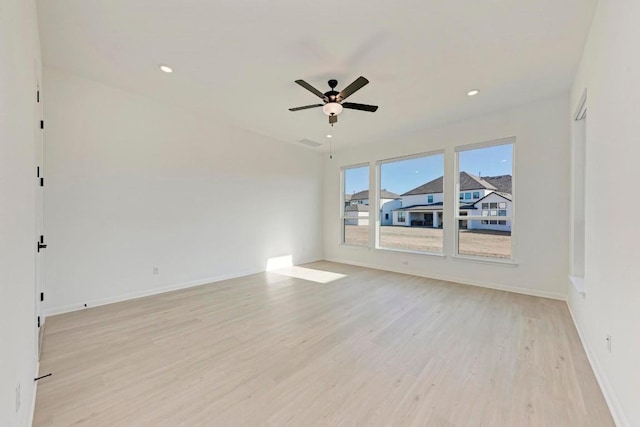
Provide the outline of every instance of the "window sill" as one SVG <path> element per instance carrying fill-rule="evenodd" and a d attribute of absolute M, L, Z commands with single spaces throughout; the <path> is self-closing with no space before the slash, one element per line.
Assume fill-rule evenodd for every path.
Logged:
<path fill-rule="evenodd" d="M 346 243 L 341 243 L 340 246 L 346 248 L 351 249 L 355 249 L 370 250 L 370 247 L 368 246 L 362 245 L 358 245 Z"/>
<path fill-rule="evenodd" d="M 442 253 L 432 252 L 427 252 L 407 250 L 391 248 L 381 247 L 376 247 L 375 249 L 376 251 L 387 252 L 406 253 L 411 254 L 431 256 L 436 257 L 444 258 L 447 256 L 446 255 Z"/>
<path fill-rule="evenodd" d="M 586 288 L 585 281 L 584 277 L 576 276 L 572 276 L 570 275 L 569 277 L 574 287 L 578 293 L 579 294 L 583 296 L 586 296 Z"/>
<path fill-rule="evenodd" d="M 513 260 L 506 260 L 497 258 L 495 259 L 479 257 L 468 256 L 460 255 L 454 255 L 450 257 L 457 261 L 464 261 L 464 262 L 468 261 L 483 264 L 498 265 L 506 267 L 517 267 L 518 263 Z"/>

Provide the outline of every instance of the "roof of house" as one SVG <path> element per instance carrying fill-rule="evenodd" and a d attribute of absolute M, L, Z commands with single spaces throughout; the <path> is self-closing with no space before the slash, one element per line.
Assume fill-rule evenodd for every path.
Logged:
<path fill-rule="evenodd" d="M 512 194 L 512 175 L 499 175 L 501 176 L 483 177 L 483 179 L 491 184 L 500 192 L 505 193 Z"/>
<path fill-rule="evenodd" d="M 495 190 L 499 189 L 485 178 L 483 178 L 464 172 L 460 172 L 460 191 L 465 191 L 482 189 Z M 442 193 L 443 191 L 443 177 L 440 177 L 433 180 L 402 194 L 401 196 Z M 504 177 L 508 177 L 508 186 L 510 190 L 511 177 L 507 175 L 497 177 L 493 177 L 497 182 L 506 187 L 507 179 Z"/>
<path fill-rule="evenodd" d="M 352 196 L 351 194 L 346 194 L 345 192 L 345 199 L 344 197 L 345 202 L 349 202 L 350 201 Z"/>
<path fill-rule="evenodd" d="M 369 190 L 364 190 L 354 194 L 350 196 L 350 200 L 365 200 L 369 199 Z M 380 199 L 399 199 L 401 196 L 397 194 L 390 192 L 383 188 L 380 193 Z"/>
<path fill-rule="evenodd" d="M 497 195 L 509 201 L 512 201 L 512 197 L 511 194 L 495 191 L 493 192 L 488 194 L 481 198 L 470 206 L 474 206 L 486 198 L 492 195 Z"/>
<path fill-rule="evenodd" d="M 394 209 L 394 211 L 403 211 L 422 210 L 426 209 L 441 210 L 444 203 L 440 202 L 436 203 L 430 204 L 426 204 L 414 205 L 403 207 L 398 209 Z"/>
<path fill-rule="evenodd" d="M 443 193 L 443 177 L 439 177 L 422 185 L 411 190 L 401 195 L 404 196 L 413 195 L 426 194 Z"/>
<path fill-rule="evenodd" d="M 350 205 L 345 208 L 346 213 L 347 212 L 364 212 L 364 211 L 368 212 L 369 210 L 369 205 L 363 204 L 353 204 L 355 205 Z"/>

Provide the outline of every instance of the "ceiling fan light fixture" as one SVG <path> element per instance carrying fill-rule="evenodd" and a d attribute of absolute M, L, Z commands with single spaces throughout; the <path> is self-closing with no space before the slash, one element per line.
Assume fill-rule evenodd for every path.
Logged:
<path fill-rule="evenodd" d="M 329 116 L 338 115 L 342 112 L 343 109 L 342 105 L 336 102 L 327 102 L 323 107 L 323 112 L 327 115 Z"/>

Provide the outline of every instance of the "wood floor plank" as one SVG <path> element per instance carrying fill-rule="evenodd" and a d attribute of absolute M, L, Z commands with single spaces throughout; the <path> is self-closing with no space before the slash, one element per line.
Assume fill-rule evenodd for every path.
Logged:
<path fill-rule="evenodd" d="M 289 271 L 269 272 L 47 318 L 40 372 L 54 374 L 39 383 L 34 426 L 325 426 L 609 426 L 613 423 L 564 302 L 328 262 L 317 262 Z"/>

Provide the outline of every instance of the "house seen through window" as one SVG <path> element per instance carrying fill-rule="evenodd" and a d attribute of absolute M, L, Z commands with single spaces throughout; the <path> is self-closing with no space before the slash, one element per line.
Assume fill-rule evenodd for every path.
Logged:
<path fill-rule="evenodd" d="M 457 254 L 467 256 L 506 259 L 512 259 L 513 188 L 513 142 L 468 149 L 463 148 L 457 149 L 459 177 L 457 185 L 460 192 L 466 196 L 459 203 L 457 215 L 456 234 Z"/>
<path fill-rule="evenodd" d="M 380 200 L 381 220 L 377 230 L 379 248 L 434 253 L 441 253 L 443 249 L 443 213 L 444 191 L 443 184 L 444 162 L 444 154 L 439 153 L 412 156 L 405 158 L 378 162 L 380 181 Z"/>
<path fill-rule="evenodd" d="M 343 184 L 344 201 L 342 219 L 342 242 L 351 245 L 367 246 L 369 243 L 369 235 L 368 231 L 369 221 L 369 166 L 356 166 L 343 169 Z"/>

